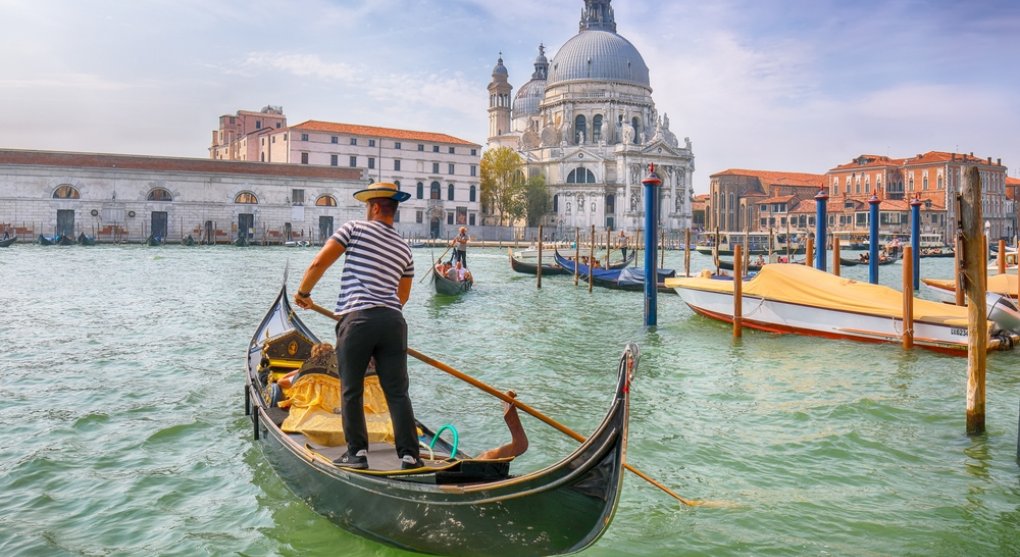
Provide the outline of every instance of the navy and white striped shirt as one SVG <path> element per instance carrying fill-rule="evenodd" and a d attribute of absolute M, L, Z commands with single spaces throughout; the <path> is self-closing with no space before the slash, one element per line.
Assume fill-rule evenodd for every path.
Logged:
<path fill-rule="evenodd" d="M 346 260 L 341 276 L 341 288 L 335 312 L 339 315 L 375 307 L 387 307 L 401 311 L 401 306 L 397 293 L 398 284 L 403 277 L 414 277 L 413 257 L 409 248 L 393 227 L 382 222 L 353 220 L 345 223 L 330 237 L 345 248 Z"/>

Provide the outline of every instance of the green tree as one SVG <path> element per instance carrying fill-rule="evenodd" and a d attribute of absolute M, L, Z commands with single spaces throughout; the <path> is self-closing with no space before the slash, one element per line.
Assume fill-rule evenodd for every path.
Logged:
<path fill-rule="evenodd" d="M 526 185 L 526 210 L 528 226 L 537 226 L 541 221 L 542 217 L 546 215 L 550 210 L 550 198 L 543 174 L 528 178 Z"/>
<path fill-rule="evenodd" d="M 500 227 L 506 222 L 510 223 L 524 216 L 526 208 L 526 194 L 527 188 L 522 170 L 524 161 L 511 147 L 500 147 L 486 151 L 483 155 L 481 162 L 481 193 L 483 209 L 498 217 Z"/>

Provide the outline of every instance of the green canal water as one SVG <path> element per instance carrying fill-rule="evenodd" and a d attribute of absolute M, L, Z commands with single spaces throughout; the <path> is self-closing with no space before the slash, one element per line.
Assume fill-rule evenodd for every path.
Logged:
<path fill-rule="evenodd" d="M 441 299 L 417 279 L 406 312 L 411 346 L 501 389 L 514 389 L 523 400 L 582 434 L 591 433 L 608 407 L 617 358 L 626 341 L 635 341 L 643 352 L 633 388 L 628 461 L 687 498 L 713 502 L 713 506 L 688 508 L 629 473 L 618 511 L 606 534 L 584 555 L 1020 555 L 1020 469 L 1016 460 L 1020 353 L 992 353 L 988 365 L 987 435 L 969 438 L 964 431 L 966 360 L 923 351 L 905 352 L 898 347 L 749 332 L 734 342 L 729 326 L 694 315 L 677 296 L 659 296 L 658 328 L 644 329 L 641 294 L 574 287 L 570 277 L 546 277 L 539 291 L 532 277 L 512 273 L 504 251 L 473 249 L 468 255 L 478 286 L 460 300 Z M 250 423 L 243 413 L 243 356 L 253 329 L 274 298 L 289 263 L 292 290 L 315 250 L 278 248 L 98 246 L 93 248 L 17 245 L 0 251 L 0 339 L 0 555 L 309 555 L 386 556 L 407 554 L 351 535 L 318 515 L 286 489 L 252 440 Z M 431 425 L 455 424 L 465 451 L 479 451 L 508 441 L 497 400 L 411 359 L 412 393 L 417 415 Z M 518 471 L 535 470 L 567 454 L 577 443 L 534 419 L 523 415 L 532 448 L 514 464 Z M 339 273 L 334 268 L 315 292 L 320 304 L 334 299 Z M 309 312 L 302 318 L 328 339 L 332 322 Z M 924 261 L 928 275 L 948 277 L 951 260 Z M 881 268 L 883 282 L 899 284 L 899 264 Z M 429 250 L 415 250 L 419 277 L 431 262 Z M 666 266 L 682 269 L 682 253 L 670 252 Z M 867 268 L 855 267 L 844 274 L 866 279 Z M 694 256 L 695 270 L 708 260 Z"/>

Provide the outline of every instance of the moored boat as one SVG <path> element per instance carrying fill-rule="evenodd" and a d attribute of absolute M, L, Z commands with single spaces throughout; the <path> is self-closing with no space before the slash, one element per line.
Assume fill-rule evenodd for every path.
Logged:
<path fill-rule="evenodd" d="M 515 457 L 475 458 L 444 440 L 419 420 L 420 438 L 425 445 L 434 445 L 425 467 L 401 472 L 391 442 L 376 440 L 369 449 L 370 470 L 354 470 L 333 465 L 332 459 L 340 455 L 346 447 L 327 445 L 317 436 L 282 429 L 292 411 L 272 406 L 265 396 L 266 380 L 300 367 L 318 339 L 293 312 L 284 286 L 252 337 L 247 354 L 245 406 L 253 421 L 253 434 L 262 452 L 287 487 L 314 510 L 350 532 L 391 546 L 422 553 L 461 556 L 485 555 L 502 556 L 555 555 L 578 552 L 596 542 L 612 521 L 621 491 L 628 427 L 630 381 L 638 362 L 637 348 L 629 344 L 621 357 L 613 399 L 601 424 L 576 450 L 555 463 L 518 476 L 509 473 Z M 389 413 L 377 413 L 385 421 Z"/>
<path fill-rule="evenodd" d="M 531 262 L 516 258 L 512 249 L 508 247 L 508 253 L 511 267 L 515 272 L 527 274 L 537 274 L 538 265 L 537 260 Z M 555 257 L 551 254 L 546 254 L 548 259 L 544 259 L 541 266 L 543 275 L 552 275 L 567 274 L 568 272 L 555 262 Z"/>
<path fill-rule="evenodd" d="M 88 236 L 83 232 L 78 235 L 77 242 L 78 244 L 84 246 L 93 246 L 97 243 L 95 237 Z"/>
<path fill-rule="evenodd" d="M 181 244 L 185 246 L 193 246 L 197 243 L 196 242 L 194 238 L 191 234 L 188 234 L 187 236 L 181 239 Z"/>
<path fill-rule="evenodd" d="M 146 240 L 145 243 L 150 246 L 159 246 L 164 243 L 164 239 L 160 236 L 153 235 L 149 235 Z"/>
<path fill-rule="evenodd" d="M 766 266 L 753 278 L 742 284 L 742 323 L 749 328 L 778 333 L 787 333 L 875 342 L 898 342 L 902 339 L 903 324 L 902 313 L 903 297 L 901 293 L 888 287 L 845 279 L 804 265 L 777 264 Z M 968 322 L 966 309 L 921 299 L 914 298 L 914 345 L 961 355 L 966 353 Z M 711 279 L 707 277 L 667 279 L 666 284 L 676 289 L 690 307 L 701 315 L 728 322 L 733 322 L 734 300 L 734 286 L 732 281 Z M 1011 346 L 1020 337 L 1007 321 L 995 322 L 990 314 L 989 329 L 989 349 Z"/>
<path fill-rule="evenodd" d="M 997 274 L 988 277 L 986 285 L 987 292 L 1008 297 L 1015 300 L 1018 298 L 1018 274 Z M 921 282 L 932 295 L 939 301 L 950 303 L 955 303 L 956 280 L 950 279 L 942 279 L 922 278 Z"/>
<path fill-rule="evenodd" d="M 17 236 L 12 236 L 14 237 L 3 238 L 5 239 L 0 240 L 0 247 L 8 247 L 10 246 L 18 240 Z"/>
<path fill-rule="evenodd" d="M 587 282 L 590 272 L 593 284 L 613 289 L 632 291 L 643 291 L 644 287 L 645 273 L 643 268 L 629 267 L 614 269 L 608 269 L 597 267 L 592 268 L 584 263 L 571 260 L 556 251 L 554 255 L 556 262 L 569 273 L 573 274 L 576 270 L 581 279 Z M 657 290 L 666 293 L 673 293 L 671 288 L 667 287 L 663 282 L 665 278 L 675 276 L 675 270 L 661 268 L 656 270 L 657 280 Z"/>

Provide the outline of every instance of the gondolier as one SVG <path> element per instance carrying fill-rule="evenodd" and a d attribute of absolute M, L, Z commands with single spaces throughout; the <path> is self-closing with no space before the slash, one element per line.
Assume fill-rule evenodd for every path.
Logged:
<path fill-rule="evenodd" d="M 335 312 L 339 319 L 337 327 L 337 350 L 342 388 L 342 422 L 348 451 L 333 462 L 339 466 L 357 469 L 367 469 L 369 443 L 363 403 L 365 373 L 370 359 L 375 357 L 377 373 L 390 411 L 397 453 L 402 469 L 421 467 L 415 421 L 408 391 L 407 358 L 407 326 L 401 311 L 409 296 L 414 272 L 413 259 L 409 248 L 393 227 L 394 215 L 399 203 L 411 197 L 391 183 L 375 183 L 353 194 L 355 198 L 366 203 L 366 221 L 348 221 L 331 236 L 306 270 L 294 299 L 299 307 L 312 308 L 311 291 L 327 269 L 343 254 L 348 254 L 341 276 L 341 288 Z"/>
<path fill-rule="evenodd" d="M 459 235 L 454 238 L 451 243 L 454 247 L 453 262 L 460 261 L 465 268 L 467 268 L 466 255 L 466 250 L 469 239 L 466 227 L 459 227 Z"/>

